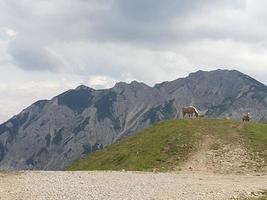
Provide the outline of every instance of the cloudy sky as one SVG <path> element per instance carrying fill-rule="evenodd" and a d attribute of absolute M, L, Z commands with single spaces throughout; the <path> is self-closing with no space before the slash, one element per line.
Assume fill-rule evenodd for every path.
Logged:
<path fill-rule="evenodd" d="M 196 70 L 231 69 L 236 69 L 248 74 L 266 84 L 267 80 L 267 0 L 261 0 L 18 0 L 0 0 L 0 122 L 4 121 L 35 101 L 41 99 L 48 99 L 68 89 L 83 84 L 96 88 L 105 88 L 112 87 L 116 81 L 130 82 L 136 80 L 152 85 L 158 82 L 176 79 Z"/>

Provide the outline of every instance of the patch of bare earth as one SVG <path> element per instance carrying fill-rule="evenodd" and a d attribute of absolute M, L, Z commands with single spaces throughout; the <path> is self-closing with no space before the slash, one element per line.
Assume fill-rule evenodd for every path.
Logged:
<path fill-rule="evenodd" d="M 213 173 L 226 174 L 244 174 L 267 173 L 265 161 L 256 154 L 251 152 L 247 149 L 242 141 L 234 142 L 230 143 L 226 143 L 218 139 L 211 136 L 205 136 L 202 141 L 197 148 L 197 150 L 190 155 L 188 160 L 179 167 L 181 171 L 193 171 Z"/>

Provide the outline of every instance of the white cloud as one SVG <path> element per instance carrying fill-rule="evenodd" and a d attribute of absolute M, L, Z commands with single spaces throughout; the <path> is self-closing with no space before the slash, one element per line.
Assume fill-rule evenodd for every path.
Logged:
<path fill-rule="evenodd" d="M 39 72 L 32 72 L 20 70 L 11 64 L 7 65 L 1 65 L 0 84 L 0 122 L 4 121 L 16 114 L 36 101 L 43 99 L 50 99 L 55 96 L 71 88 L 74 88 L 78 85 L 84 82 L 84 81 L 80 76 L 67 74 L 56 74 L 49 72 L 37 73 Z"/>
<path fill-rule="evenodd" d="M 7 29 L 6 31 L 7 35 L 11 38 L 13 38 L 17 35 L 17 31 L 16 33 L 15 31 L 11 29 Z"/>
<path fill-rule="evenodd" d="M 105 76 L 96 76 L 94 77 L 93 77 L 88 81 L 86 85 L 88 85 L 96 89 L 103 89 L 103 88 L 105 89 L 110 88 L 114 86 L 116 82 L 117 81 L 109 77 Z"/>
<path fill-rule="evenodd" d="M 152 85 L 159 81 L 163 81 L 167 79 L 174 79 L 189 72 L 195 68 L 190 62 L 189 59 L 178 52 L 161 49 L 163 50 L 156 49 L 156 50 L 139 47 L 138 48 L 131 45 L 123 44 L 118 45 L 113 43 L 101 43 L 101 44 L 94 42 L 88 43 L 78 42 L 74 42 L 59 46 L 54 46 L 53 49 L 55 55 L 60 55 L 60 58 L 64 64 L 64 68 L 61 70 L 68 71 L 75 74 L 106 77 L 110 77 L 109 79 L 124 81 L 134 80 L 133 79 L 145 82 L 148 84 Z"/>

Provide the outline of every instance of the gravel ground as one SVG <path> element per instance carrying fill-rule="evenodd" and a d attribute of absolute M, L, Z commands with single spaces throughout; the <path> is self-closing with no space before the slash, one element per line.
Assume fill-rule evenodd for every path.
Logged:
<path fill-rule="evenodd" d="M 190 199 L 195 200 L 200 199 L 207 200 L 231 199 L 251 195 L 262 190 L 267 189 L 267 175 L 255 176 L 249 175 L 245 176 L 233 175 L 219 175 L 197 172 L 161 173 L 127 172 L 76 172 L 24 171 L 22 172 L 0 172 L 0 199 L 3 200 L 81 200 L 99 199 L 107 200 L 112 199 L 117 200 L 138 199 L 142 200 L 149 199 L 160 199 L 164 200 L 171 199 Z"/>

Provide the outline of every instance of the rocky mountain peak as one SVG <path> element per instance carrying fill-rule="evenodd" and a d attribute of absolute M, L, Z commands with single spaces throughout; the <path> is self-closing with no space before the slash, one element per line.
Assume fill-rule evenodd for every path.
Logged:
<path fill-rule="evenodd" d="M 76 86 L 75 90 L 84 90 L 95 91 L 95 89 L 89 87 L 84 85 L 81 85 L 77 87 Z"/>
<path fill-rule="evenodd" d="M 245 75 L 240 72 L 236 70 L 230 70 L 220 69 L 216 69 L 218 70 L 206 71 L 201 70 L 188 74 L 190 75 L 186 78 L 196 78 L 208 76 L 218 77 L 219 76 L 224 77 L 231 76 L 229 75 L 234 76 L 236 76 Z"/>
<path fill-rule="evenodd" d="M 123 91 L 127 89 L 130 90 L 139 90 L 152 88 L 144 83 L 136 81 L 132 81 L 131 83 L 120 82 L 116 83 L 114 87 L 112 89 L 116 91 Z"/>
<path fill-rule="evenodd" d="M 252 115 L 254 121 L 262 121 L 267 119 L 267 86 L 244 74 L 235 70 L 216 70 L 211 72 L 199 71 L 191 74 L 187 77 L 156 84 L 153 88 L 143 83 L 135 81 L 129 83 L 119 82 L 113 88 L 105 90 L 96 90 L 83 85 L 63 93 L 50 100 L 39 101 L 29 107 L 0 126 L 0 169 L 64 169 L 68 164 L 84 155 L 105 147 L 119 139 L 139 131 L 158 121 L 175 118 L 179 118 L 182 107 L 188 105 L 194 105 L 207 117 L 221 118 L 229 117 L 240 120 L 243 114 L 249 111 Z"/>
<path fill-rule="evenodd" d="M 124 88 L 128 86 L 128 85 L 130 85 L 125 82 L 117 82 L 114 87 L 115 88 Z"/>

